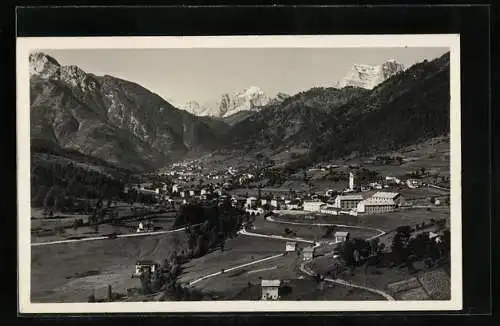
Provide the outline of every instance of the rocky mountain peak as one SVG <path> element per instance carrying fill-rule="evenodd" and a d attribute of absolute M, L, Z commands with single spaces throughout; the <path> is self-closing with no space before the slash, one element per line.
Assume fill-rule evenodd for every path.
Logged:
<path fill-rule="evenodd" d="M 405 70 L 405 66 L 394 59 L 390 59 L 379 65 L 354 64 L 351 69 L 343 79 L 338 82 L 337 87 L 343 87 L 350 86 L 359 87 L 367 89 L 372 89 L 379 84 L 398 73 Z"/>
<path fill-rule="evenodd" d="M 34 52 L 29 55 L 29 69 L 30 75 L 36 75 L 41 78 L 45 79 L 49 79 L 53 78 L 58 79 L 59 75 L 60 68 L 61 66 L 57 60 L 46 54 L 41 52 Z"/>

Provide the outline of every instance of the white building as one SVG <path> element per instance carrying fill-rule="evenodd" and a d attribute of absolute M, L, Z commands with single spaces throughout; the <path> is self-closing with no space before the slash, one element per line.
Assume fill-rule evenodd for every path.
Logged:
<path fill-rule="evenodd" d="M 205 189 L 201 189 L 200 191 L 200 195 L 206 195 L 207 194 L 207 190 Z"/>
<path fill-rule="evenodd" d="M 175 193 L 179 192 L 180 190 L 180 186 L 178 184 L 174 184 L 172 187 L 172 192 Z"/>
<path fill-rule="evenodd" d="M 245 206 L 246 208 L 250 208 L 254 206 L 256 204 L 257 200 L 257 198 L 255 197 L 248 197 L 246 200 Z"/>
<path fill-rule="evenodd" d="M 267 204 L 269 202 L 265 199 L 261 199 L 261 203 L 259 203 L 263 206 Z"/>
<path fill-rule="evenodd" d="M 313 259 L 314 257 L 315 248 L 313 247 L 305 247 L 302 252 L 302 256 L 304 261 L 309 261 Z"/>
<path fill-rule="evenodd" d="M 292 241 L 288 241 L 287 243 L 286 241 L 285 251 L 288 252 L 292 252 L 296 250 L 296 242 Z"/>
<path fill-rule="evenodd" d="M 279 290 L 281 285 L 281 281 L 279 280 L 262 280 L 261 283 L 261 294 L 262 292 L 261 299 L 264 300 L 278 300 L 279 298 Z"/>
<path fill-rule="evenodd" d="M 283 206 L 284 202 L 284 201 L 276 199 L 272 199 L 270 202 L 271 207 L 273 207 L 277 209 L 279 209 Z"/>
<path fill-rule="evenodd" d="M 418 188 L 420 187 L 422 183 L 421 182 L 420 180 L 414 179 L 408 179 L 406 182 L 406 183 L 408 187 L 413 189 Z"/>
<path fill-rule="evenodd" d="M 354 209 L 357 207 L 358 203 L 362 201 L 363 197 L 360 195 L 340 195 L 335 198 L 334 207 L 335 205 L 335 207 L 347 210 Z"/>
<path fill-rule="evenodd" d="M 375 193 L 372 197 L 373 199 L 382 201 L 386 200 L 387 201 L 393 201 L 398 205 L 400 205 L 404 200 L 400 193 L 380 191 L 380 192 Z"/>
<path fill-rule="evenodd" d="M 401 182 L 402 181 L 398 178 L 390 176 L 386 176 L 385 180 L 390 183 L 400 184 Z"/>
<path fill-rule="evenodd" d="M 391 199 L 387 200 L 385 199 L 381 200 L 379 199 L 369 198 L 358 203 L 357 210 L 356 208 L 357 213 L 370 214 L 376 214 L 390 212 L 394 211 L 396 207 L 396 203 Z"/>
<path fill-rule="evenodd" d="M 349 232 L 338 231 L 334 233 L 335 241 L 336 242 L 343 242 L 348 241 L 350 236 Z"/>
<path fill-rule="evenodd" d="M 189 190 L 189 196 L 194 196 L 195 195 L 195 191 L 193 190 Z"/>
<path fill-rule="evenodd" d="M 355 189 L 356 188 L 356 184 L 355 175 L 352 171 L 350 172 L 349 173 L 349 188 L 351 191 Z"/>
<path fill-rule="evenodd" d="M 300 203 L 296 201 L 290 201 L 287 205 L 286 203 L 286 208 L 289 210 L 297 210 L 301 209 Z"/>
<path fill-rule="evenodd" d="M 303 204 L 303 210 L 308 211 L 314 212 L 318 212 L 320 211 L 322 206 L 327 205 L 324 202 L 315 200 L 316 201 L 304 201 Z"/>
<path fill-rule="evenodd" d="M 184 191 L 180 191 L 180 193 L 179 193 L 182 198 L 186 197 L 186 192 Z"/>
<path fill-rule="evenodd" d="M 136 262 L 135 269 L 135 276 L 139 276 L 143 273 L 149 270 L 150 273 L 154 273 L 160 266 L 157 262 L 149 260 L 141 260 Z"/>
<path fill-rule="evenodd" d="M 339 214 L 341 210 L 340 208 L 332 206 L 328 204 L 320 208 L 320 213 L 332 215 L 339 215 Z"/>
<path fill-rule="evenodd" d="M 373 183 L 369 183 L 369 186 L 373 188 L 374 189 L 383 189 L 383 187 L 380 183 L 376 182 L 371 182 Z"/>

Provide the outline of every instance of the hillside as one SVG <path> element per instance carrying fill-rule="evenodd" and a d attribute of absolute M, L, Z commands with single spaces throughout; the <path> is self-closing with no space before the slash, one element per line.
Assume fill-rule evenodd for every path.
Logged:
<path fill-rule="evenodd" d="M 85 72 L 75 66 L 62 66 L 54 59 L 42 53 L 30 54 L 30 84 L 31 136 L 32 140 L 42 140 L 58 147 L 75 150 L 83 154 L 96 157 L 117 165 L 131 169 L 144 170 L 162 166 L 190 152 L 209 152 L 218 146 L 218 138 L 206 124 L 196 116 L 177 109 L 160 97 L 137 84 L 111 76 L 96 76 Z"/>
<path fill-rule="evenodd" d="M 273 152 L 286 151 L 299 148 L 309 153 L 308 158 L 315 161 L 337 158 L 353 154 L 365 154 L 397 148 L 422 141 L 436 136 L 445 135 L 449 132 L 449 53 L 430 62 L 424 61 L 394 75 L 371 90 L 353 87 L 335 88 L 315 88 L 295 95 L 276 105 L 271 105 L 267 110 L 263 110 L 234 125 L 228 135 L 230 143 L 229 148 L 244 149 L 248 152 L 264 151 L 270 148 Z"/>
<path fill-rule="evenodd" d="M 358 97 L 338 109 L 338 114 L 329 117 L 318 131 L 319 136 L 311 153 L 314 159 L 322 159 L 347 155 L 354 153 L 364 154 L 390 150 L 416 143 L 434 137 L 448 134 L 450 129 L 449 122 L 450 99 L 449 87 L 449 53 L 430 62 L 423 62 L 413 66 L 403 73 L 394 76 L 373 89 L 367 96 Z"/>
<path fill-rule="evenodd" d="M 269 105 L 266 109 L 254 114 L 233 126 L 228 137 L 231 142 L 230 148 L 245 148 L 249 150 L 269 147 L 270 149 L 283 148 L 290 146 L 311 146 L 316 138 L 317 131 L 321 126 L 321 122 L 327 119 L 329 115 L 335 114 L 336 109 L 356 97 L 369 92 L 361 88 L 347 87 L 342 89 L 330 88 L 314 88 L 287 98 L 283 102 Z"/>

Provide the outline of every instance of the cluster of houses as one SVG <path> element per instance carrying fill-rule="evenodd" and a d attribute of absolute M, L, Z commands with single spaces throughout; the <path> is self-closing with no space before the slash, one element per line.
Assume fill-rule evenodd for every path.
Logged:
<path fill-rule="evenodd" d="M 333 201 L 325 202 L 318 200 L 304 201 L 301 208 L 305 211 L 315 212 L 334 215 L 345 214 L 357 215 L 360 214 L 377 214 L 395 211 L 404 201 L 404 197 L 399 193 L 393 192 L 380 191 L 365 199 L 362 194 L 343 194 L 336 196 Z"/>

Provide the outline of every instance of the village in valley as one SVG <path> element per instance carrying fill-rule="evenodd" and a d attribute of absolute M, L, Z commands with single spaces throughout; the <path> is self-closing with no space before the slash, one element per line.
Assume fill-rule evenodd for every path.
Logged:
<path fill-rule="evenodd" d="M 30 210 L 31 252 L 30 297 L 31 303 L 126 302 L 228 300 L 253 301 L 298 301 L 451 300 L 450 171 L 450 53 L 448 48 L 404 48 L 218 49 L 141 49 L 140 59 L 131 63 L 128 51 L 88 50 L 100 67 L 116 68 L 99 76 L 78 68 L 77 63 L 90 69 L 94 66 L 77 50 L 52 50 L 30 53 Z M 141 85 L 117 77 L 122 71 L 164 91 L 163 96 L 197 97 L 205 101 L 215 93 L 220 100 L 207 106 L 191 100 L 185 105 L 166 100 Z M 247 87 L 258 68 L 263 70 L 254 76 L 277 96 L 269 96 L 257 86 Z M 292 63 L 312 75 L 303 77 L 299 71 L 286 81 Z M 195 88 L 190 80 L 205 80 Z M 404 64 L 390 57 L 403 57 Z"/>
<path fill-rule="evenodd" d="M 432 173 L 423 168 L 401 175 L 383 175 L 356 164 L 343 165 L 335 164 L 320 165 L 306 169 L 297 174 L 307 179 L 317 173 L 333 173 L 340 178 L 335 187 L 316 190 L 312 180 L 300 189 L 272 188 L 261 182 L 266 176 L 266 168 L 201 169 L 201 162 L 187 161 L 172 165 L 171 169 L 140 176 L 143 181 L 124 185 L 120 200 L 74 201 L 58 219 L 50 209 L 43 210 L 44 220 L 54 222 L 54 230 L 33 229 L 33 259 L 49 259 L 64 265 L 61 270 L 75 270 L 74 275 L 64 275 L 67 282 L 61 290 L 33 292 L 47 298 L 66 298 L 71 301 L 204 300 L 410 300 L 447 299 L 450 295 L 449 271 L 450 247 L 449 217 L 450 213 L 449 177 Z M 74 254 L 84 255 L 79 262 L 64 263 Z M 55 285 L 60 271 L 51 276 Z M 51 253 L 45 258 L 41 256 L 45 250 Z M 68 246 L 63 252 L 54 249 Z"/>

